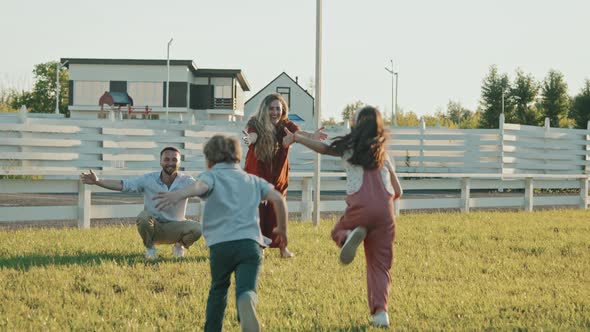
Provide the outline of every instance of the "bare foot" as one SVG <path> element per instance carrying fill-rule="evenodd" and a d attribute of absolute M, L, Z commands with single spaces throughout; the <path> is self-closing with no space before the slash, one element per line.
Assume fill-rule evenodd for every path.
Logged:
<path fill-rule="evenodd" d="M 285 247 L 280 249 L 280 253 L 282 258 L 289 258 L 294 257 L 294 254 L 291 252 Z"/>

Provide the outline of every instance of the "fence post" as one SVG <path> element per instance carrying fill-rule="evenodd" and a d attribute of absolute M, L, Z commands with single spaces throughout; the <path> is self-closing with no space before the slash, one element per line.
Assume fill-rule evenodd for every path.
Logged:
<path fill-rule="evenodd" d="M 312 196 L 313 182 L 311 177 L 304 176 L 302 180 L 302 188 L 301 186 L 302 193 L 301 206 L 300 204 L 301 214 L 301 220 L 304 221 L 311 220 L 312 216 L 312 210 L 313 206 L 312 201 Z"/>
<path fill-rule="evenodd" d="M 590 146 L 587 144 L 585 146 L 585 156 L 584 161 L 585 159 L 584 173 L 587 175 L 589 173 L 590 169 L 588 162 L 590 160 L 589 155 Z M 587 124 L 587 133 L 585 136 L 586 143 L 588 143 L 588 140 L 590 140 L 590 135 L 588 135 L 588 132 L 590 132 L 590 121 L 588 121 Z"/>
<path fill-rule="evenodd" d="M 533 178 L 528 176 L 525 180 L 525 196 L 524 209 L 527 213 L 533 211 L 533 189 L 534 191 L 533 184 Z"/>
<path fill-rule="evenodd" d="M 588 178 L 586 177 L 581 179 L 580 180 L 580 208 L 586 209 L 588 205 L 588 188 L 589 190 L 588 183 Z"/>
<path fill-rule="evenodd" d="M 503 174 L 504 172 L 504 144 L 505 146 L 504 139 L 504 129 L 505 117 L 503 113 L 501 113 L 499 119 L 499 135 L 500 145 L 499 149 L 500 155 L 500 173 Z"/>
<path fill-rule="evenodd" d="M 83 228 L 85 229 L 90 228 L 91 201 L 91 193 L 90 186 L 85 184 L 78 180 L 78 228 Z"/>
<path fill-rule="evenodd" d="M 465 177 L 461 179 L 461 211 L 464 212 L 468 213 L 470 209 L 470 178 L 466 177 Z"/>
<path fill-rule="evenodd" d="M 420 171 L 425 172 L 424 169 L 424 160 L 423 162 L 424 156 L 424 139 L 426 127 L 424 118 L 423 117 L 420 121 L 420 156 L 419 167 Z"/>

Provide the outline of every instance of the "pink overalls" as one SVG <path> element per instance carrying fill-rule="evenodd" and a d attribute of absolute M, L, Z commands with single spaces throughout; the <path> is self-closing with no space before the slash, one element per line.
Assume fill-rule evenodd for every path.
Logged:
<path fill-rule="evenodd" d="M 391 276 L 389 271 L 392 265 L 393 255 L 393 244 L 395 236 L 395 222 L 393 205 L 394 195 L 392 187 L 385 184 L 389 176 L 383 175 L 383 169 L 363 170 L 362 171 L 362 183 L 359 190 L 353 193 L 348 193 L 346 200 L 347 206 L 344 214 L 332 231 L 332 238 L 338 246 L 342 246 L 349 231 L 359 226 L 366 227 L 367 233 L 364 242 L 367 275 L 368 301 L 371 314 L 375 314 L 379 310 L 387 311 L 388 297 L 391 284 Z M 350 178 L 350 173 L 347 169 L 349 177 L 348 181 L 359 181 L 360 174 L 356 175 L 356 180 Z M 359 172 L 359 166 L 351 166 L 356 168 L 357 173 Z M 390 172 L 384 164 L 385 171 Z"/>

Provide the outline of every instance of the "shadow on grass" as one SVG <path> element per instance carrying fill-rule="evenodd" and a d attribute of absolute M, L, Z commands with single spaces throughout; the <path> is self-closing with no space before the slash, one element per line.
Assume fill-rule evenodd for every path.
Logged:
<path fill-rule="evenodd" d="M 131 254 L 127 255 L 106 253 L 88 253 L 84 252 L 77 255 L 55 256 L 57 255 L 31 255 L 11 257 L 8 258 L 0 257 L 0 268 L 5 268 L 19 270 L 28 270 L 32 267 L 37 267 L 75 265 L 96 265 L 106 263 L 115 263 L 121 265 L 126 265 L 131 266 L 144 264 L 149 265 L 156 265 L 167 262 L 171 262 L 183 264 L 193 262 L 202 262 L 208 259 L 204 256 L 186 257 L 181 259 L 164 257 L 156 259 L 148 260 L 141 254 Z"/>

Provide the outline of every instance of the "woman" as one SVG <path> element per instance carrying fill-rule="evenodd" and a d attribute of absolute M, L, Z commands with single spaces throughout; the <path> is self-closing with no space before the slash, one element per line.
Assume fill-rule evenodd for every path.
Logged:
<path fill-rule="evenodd" d="M 263 178 L 275 186 L 276 190 L 286 196 L 289 178 L 289 166 L 288 153 L 291 142 L 283 142 L 286 128 L 291 132 L 316 140 L 328 138 L 326 134 L 322 132 L 323 128 L 318 129 L 314 134 L 301 131 L 299 126 L 288 119 L 288 105 L 280 94 L 273 93 L 264 98 L 257 112 L 252 115 L 247 124 L 247 129 L 242 133 L 246 134 L 243 138 L 248 147 L 245 163 L 245 171 Z M 271 202 L 263 202 L 259 207 L 261 233 L 272 240 L 269 246 L 273 248 L 279 248 L 281 257 L 288 258 L 293 256 L 286 246 L 281 245 L 272 230 L 277 226 L 276 217 Z"/>

